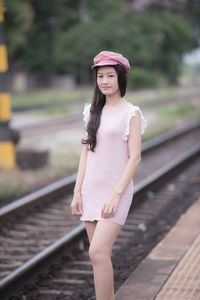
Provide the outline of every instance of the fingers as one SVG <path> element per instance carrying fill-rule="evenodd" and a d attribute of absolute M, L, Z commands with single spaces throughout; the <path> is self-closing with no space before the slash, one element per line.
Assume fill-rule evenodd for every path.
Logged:
<path fill-rule="evenodd" d="M 72 215 L 74 215 L 78 216 L 82 215 L 82 202 L 79 202 L 75 204 L 71 204 Z"/>
<path fill-rule="evenodd" d="M 101 217 L 104 217 L 104 213 L 105 207 L 106 206 L 104 202 L 103 208 L 102 206 Z"/>
<path fill-rule="evenodd" d="M 106 218 L 113 217 L 116 211 L 116 208 L 114 206 L 110 206 L 105 203 L 104 202 L 104 206 L 103 206 L 101 214 L 103 218 Z"/>
<path fill-rule="evenodd" d="M 79 214 L 82 215 L 82 202 L 78 202 L 78 204 Z"/>

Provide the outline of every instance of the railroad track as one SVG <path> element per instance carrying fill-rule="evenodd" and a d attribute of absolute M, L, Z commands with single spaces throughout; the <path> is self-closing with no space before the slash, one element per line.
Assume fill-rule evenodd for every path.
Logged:
<path fill-rule="evenodd" d="M 73 100 L 69 100 L 65 103 L 57 101 L 54 98 L 54 100 L 47 103 L 40 104 L 34 105 L 26 105 L 18 107 L 13 106 L 12 111 L 18 113 L 18 112 L 22 112 L 38 110 L 44 110 L 50 107 L 54 108 L 66 106 L 65 105 L 73 106 L 75 102 L 76 103 L 79 105 L 81 105 L 83 104 L 83 100 L 79 99 Z M 197 96 L 199 96 L 199 87 L 197 86 L 192 86 L 194 87 L 186 88 L 185 87 L 184 94 L 185 95 L 179 95 L 172 98 L 167 98 L 163 100 L 159 101 L 154 101 L 148 102 L 147 106 L 155 106 L 155 104 L 162 105 L 163 102 L 165 102 L 165 104 L 176 101 L 177 100 L 181 100 L 186 97 Z M 133 93 L 131 92 L 127 92 L 127 96 L 128 94 L 130 98 L 131 97 Z M 87 96 L 86 93 L 84 97 L 87 98 L 89 95 L 89 91 Z"/>
<path fill-rule="evenodd" d="M 82 102 L 76 102 L 75 104 L 72 102 L 70 103 L 71 109 L 74 112 L 67 115 L 60 117 L 50 119 L 52 120 L 41 121 L 37 121 L 36 123 L 21 125 L 20 126 L 16 124 L 15 127 L 17 129 L 21 132 L 21 136 L 26 139 L 31 138 L 35 136 L 43 135 L 44 134 L 50 130 L 56 131 L 60 129 L 69 128 L 75 124 L 80 121 L 80 106 Z M 146 103 L 140 105 L 142 109 L 143 108 L 151 108 L 161 106 L 168 105 L 172 103 L 192 103 L 193 99 L 198 99 L 200 94 L 198 93 L 200 92 L 193 92 L 195 93 L 190 93 L 190 95 L 178 96 L 175 98 L 170 98 L 160 101 L 154 101 Z M 76 104 L 76 109 L 73 108 L 73 104 L 75 106 Z"/>
<path fill-rule="evenodd" d="M 82 258 L 81 262 L 74 261 L 74 266 L 64 270 L 69 279 L 55 279 L 51 289 L 27 287 L 23 293 L 37 294 L 34 299 L 72 299 L 72 297 L 77 297 L 75 286 L 81 286 L 88 275 L 91 279 L 92 272 L 90 263 L 85 252 L 86 242 L 81 241 L 80 236 L 85 237 L 84 224 L 79 222 L 79 218 L 72 217 L 69 205 L 71 198 L 71 193 L 75 182 L 76 174 L 73 175 L 28 196 L 18 200 L 0 210 L 1 232 L 0 240 L 1 242 L 0 250 L 1 254 L 0 258 L 1 262 L 0 287 L 2 294 L 5 297 L 11 293 L 11 287 L 19 291 L 19 287 L 22 287 L 28 272 L 34 276 L 39 264 L 47 266 L 47 261 L 55 259 L 55 253 L 59 253 L 64 246 L 66 252 L 70 250 L 65 247 L 70 247 L 72 241 L 78 241 L 79 247 L 76 249 L 77 253 L 81 249 L 79 256 Z M 200 146 L 195 143 L 199 139 L 200 127 L 200 122 L 196 121 L 186 128 L 181 130 L 176 130 L 159 138 L 155 138 L 143 144 L 142 162 L 134 179 L 135 185 L 134 199 L 133 203 L 135 207 L 141 202 L 141 196 L 154 185 L 167 174 L 171 176 L 173 172 L 199 156 Z M 139 218 L 128 219 L 114 246 L 115 251 L 121 249 L 122 245 L 133 233 L 139 230 L 146 230 L 145 220 L 149 220 L 154 216 L 153 206 L 148 208 L 148 215 L 147 213 Z M 52 273 L 59 273 L 62 269 L 60 264 L 55 264 Z M 73 258 L 73 254 L 68 254 L 68 256 L 62 254 L 63 259 L 63 263 L 68 263 L 69 257 Z M 158 211 L 163 209 L 163 205 L 168 206 L 163 202 L 158 205 Z M 41 281 L 49 280 L 47 273 Z M 181 153 L 185 153 L 183 157 L 179 157 Z M 28 298 L 17 298 L 20 299 L 30 299 Z M 76 271 L 76 265 L 79 267 Z M 194 149 L 192 145 L 196 145 Z M 151 199 L 151 192 L 149 195 Z"/>

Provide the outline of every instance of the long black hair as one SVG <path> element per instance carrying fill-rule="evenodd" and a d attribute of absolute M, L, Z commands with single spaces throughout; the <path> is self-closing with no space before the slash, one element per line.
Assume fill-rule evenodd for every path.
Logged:
<path fill-rule="evenodd" d="M 94 152 L 94 151 L 96 144 L 96 134 L 100 124 L 100 121 L 102 110 L 105 104 L 106 98 L 106 97 L 100 90 L 97 83 L 97 75 L 98 67 L 94 67 L 94 74 L 95 86 L 92 103 L 91 102 L 90 114 L 90 118 L 87 125 L 88 138 L 86 139 L 82 138 L 81 143 L 84 144 L 88 144 L 90 147 L 89 151 L 90 150 Z M 118 83 L 120 91 L 122 97 L 125 95 L 127 86 L 127 74 L 124 69 L 121 65 L 117 64 L 118 65 L 112 65 L 112 67 L 116 70 L 118 77 Z"/>

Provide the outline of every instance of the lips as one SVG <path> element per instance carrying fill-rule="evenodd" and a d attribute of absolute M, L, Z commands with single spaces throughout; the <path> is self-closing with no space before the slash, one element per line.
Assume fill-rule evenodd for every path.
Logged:
<path fill-rule="evenodd" d="M 109 89 L 111 87 L 103 87 L 103 89 Z"/>

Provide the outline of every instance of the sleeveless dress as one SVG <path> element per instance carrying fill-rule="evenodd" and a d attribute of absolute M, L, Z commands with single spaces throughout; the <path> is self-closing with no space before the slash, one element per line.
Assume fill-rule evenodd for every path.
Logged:
<path fill-rule="evenodd" d="M 105 200 L 113 191 L 121 177 L 129 158 L 128 145 L 129 125 L 131 117 L 135 115 L 136 110 L 140 111 L 141 123 L 141 134 L 143 134 L 147 124 L 147 122 L 142 113 L 140 108 L 127 101 L 118 106 L 110 109 L 102 109 L 100 125 L 97 131 L 95 153 L 88 149 L 88 154 L 85 173 L 81 189 L 83 214 L 80 218 L 81 221 L 105 220 L 124 225 L 131 205 L 134 191 L 134 184 L 132 179 L 121 195 L 119 201 L 115 215 L 113 217 L 105 218 L 101 218 L 101 211 Z M 91 103 L 85 103 L 83 111 L 83 119 L 85 123 L 85 128 L 87 131 L 87 126 L 90 116 L 90 111 Z"/>

